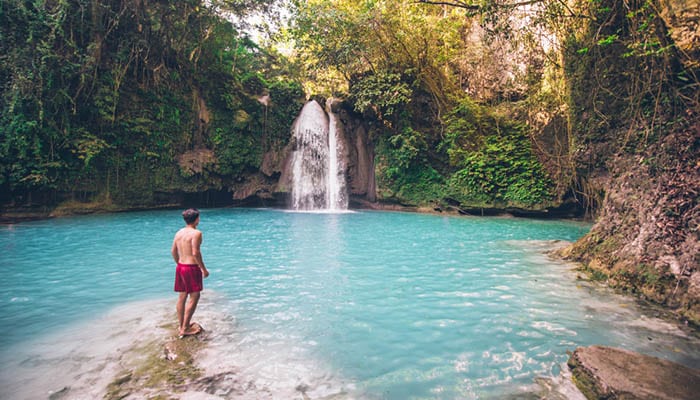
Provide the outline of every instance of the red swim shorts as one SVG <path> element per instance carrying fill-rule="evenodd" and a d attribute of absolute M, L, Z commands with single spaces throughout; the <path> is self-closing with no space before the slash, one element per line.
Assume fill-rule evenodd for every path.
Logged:
<path fill-rule="evenodd" d="M 203 287 L 203 279 L 201 270 L 197 264 L 182 264 L 178 263 L 176 269 L 176 274 L 175 278 L 174 291 L 179 292 L 185 292 L 189 293 L 202 291 Z"/>

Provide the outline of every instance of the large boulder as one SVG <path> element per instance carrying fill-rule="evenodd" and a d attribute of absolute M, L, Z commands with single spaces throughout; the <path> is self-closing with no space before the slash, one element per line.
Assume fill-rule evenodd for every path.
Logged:
<path fill-rule="evenodd" d="M 602 346 L 578 347 L 571 356 L 568 362 L 575 384 L 588 399 L 601 399 L 612 400 L 616 399 L 635 400 L 689 400 L 698 399 L 700 394 L 700 370 L 692 368 L 666 360 L 621 349 Z"/>

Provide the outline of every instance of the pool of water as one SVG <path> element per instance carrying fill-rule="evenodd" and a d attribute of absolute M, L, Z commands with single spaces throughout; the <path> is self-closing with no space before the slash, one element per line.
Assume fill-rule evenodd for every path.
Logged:
<path fill-rule="evenodd" d="M 629 299 L 578 279 L 571 265 L 552 260 L 543 253 L 560 241 L 574 241 L 591 227 L 581 222 L 444 216 L 377 212 L 356 212 L 337 214 L 296 213 L 273 210 L 203 209 L 200 228 L 204 232 L 203 255 L 210 272 L 195 319 L 206 326 L 210 339 L 199 360 L 210 374 L 234 370 L 253 398 L 454 399 L 497 398 L 533 392 L 539 379 L 557 380 L 570 350 L 592 344 L 612 345 L 700 367 L 700 349 L 696 337 Z M 56 219 L 0 227 L 4 277 L 0 284 L 0 323 L 6 330 L 0 337 L 0 363 L 18 368 L 4 368 L 0 374 L 0 398 L 25 398 L 66 388 L 79 391 L 81 385 L 99 393 L 94 377 L 119 357 L 101 356 L 128 345 L 131 335 L 163 334 L 155 328 L 174 317 L 174 265 L 169 252 L 173 233 L 183 225 L 179 211 L 158 211 Z M 40 388 L 26 393 L 29 382 Z M 39 382 L 38 377 L 55 376 Z"/>

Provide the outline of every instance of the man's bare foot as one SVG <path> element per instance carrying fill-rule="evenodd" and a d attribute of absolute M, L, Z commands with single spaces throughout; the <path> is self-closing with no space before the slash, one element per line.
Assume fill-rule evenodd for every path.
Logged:
<path fill-rule="evenodd" d="M 182 337 L 196 335 L 202 332 L 203 328 L 197 323 L 192 323 L 186 330 L 182 331 L 179 332 L 179 337 L 182 338 Z"/>

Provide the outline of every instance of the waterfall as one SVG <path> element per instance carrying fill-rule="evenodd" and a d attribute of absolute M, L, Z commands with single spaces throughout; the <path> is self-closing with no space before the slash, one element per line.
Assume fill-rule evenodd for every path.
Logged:
<path fill-rule="evenodd" d="M 292 208 L 296 210 L 318 210 L 337 211 L 347 209 L 348 199 L 345 178 L 345 165 L 343 156 L 342 142 L 339 138 L 340 128 L 336 116 L 330 109 L 330 98 L 327 103 L 328 113 L 314 99 L 305 105 L 294 124 L 293 131 L 295 142 L 292 163 Z"/>
<path fill-rule="evenodd" d="M 332 99 L 328 99 L 326 106 L 329 119 L 329 129 L 328 137 L 329 147 L 328 182 L 329 204 L 328 208 L 331 210 L 343 210 L 347 209 L 348 203 L 346 184 L 346 171 L 344 159 L 342 156 L 343 152 L 342 141 L 339 136 L 342 131 L 337 118 L 331 107 Z"/>

